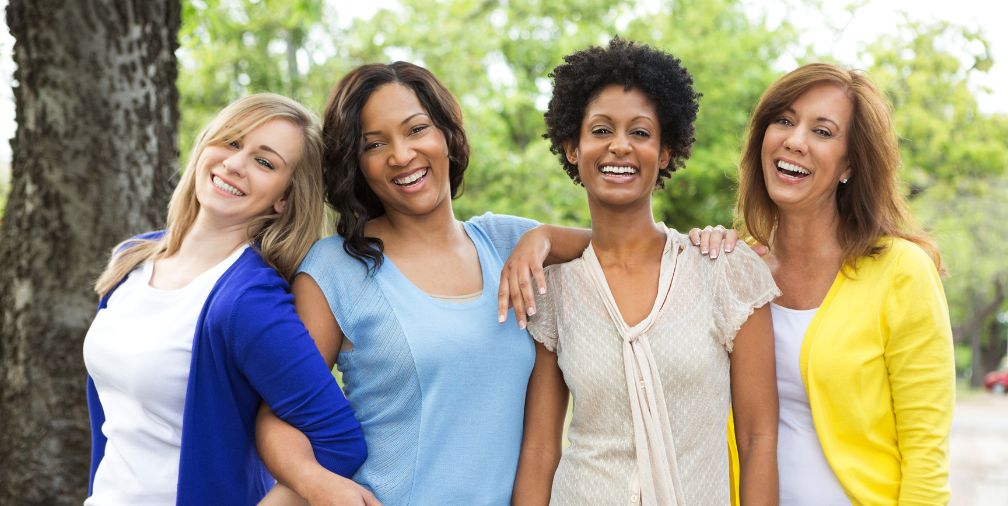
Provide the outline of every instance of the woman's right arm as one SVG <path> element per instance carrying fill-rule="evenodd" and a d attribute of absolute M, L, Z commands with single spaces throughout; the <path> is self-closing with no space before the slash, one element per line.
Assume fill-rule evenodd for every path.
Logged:
<path fill-rule="evenodd" d="M 509 307 L 514 307 L 517 322 L 520 328 L 525 329 L 527 322 L 527 316 L 535 315 L 535 295 L 533 291 L 533 280 L 540 295 L 545 294 L 547 290 L 543 267 L 573 260 L 579 257 L 587 247 L 591 239 L 591 230 L 543 224 L 525 232 L 512 250 L 501 271 L 498 298 L 498 319 L 501 324 L 506 320 L 506 314 Z"/>
<path fill-rule="evenodd" d="M 535 505 L 547 505 L 549 502 L 553 478 L 562 453 L 562 432 L 568 404 L 568 390 L 557 362 L 557 355 L 545 348 L 543 344 L 536 342 L 536 359 L 529 381 L 526 400 L 524 433 L 511 503 L 516 506 Z"/>
<path fill-rule="evenodd" d="M 263 504 L 301 504 L 286 486 L 313 504 L 376 505 L 380 504 L 370 492 L 353 482 L 326 469 L 317 462 L 308 439 L 302 432 L 280 419 L 264 404 L 260 409 L 257 419 L 256 434 L 257 448 L 263 461 L 278 483 L 274 490 L 264 499 Z M 317 283 L 308 274 L 298 274 L 292 285 L 296 311 L 315 342 L 328 367 L 332 368 L 344 337 L 323 293 Z"/>

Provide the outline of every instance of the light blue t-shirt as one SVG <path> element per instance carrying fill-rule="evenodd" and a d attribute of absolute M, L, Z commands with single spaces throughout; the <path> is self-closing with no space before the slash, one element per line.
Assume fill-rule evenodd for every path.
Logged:
<path fill-rule="evenodd" d="M 465 231 L 476 246 L 483 276 L 483 293 L 476 301 L 452 302 L 430 297 L 407 279 L 388 257 L 373 276 L 369 276 L 363 264 L 344 252 L 342 238 L 335 235 L 315 243 L 300 268 L 318 283 L 352 349 L 340 352 L 336 363 L 343 376 L 345 393 L 363 428 L 368 448 L 368 457 L 353 479 L 371 490 L 385 506 L 414 505 L 509 505 L 523 432 L 524 406 L 527 384 L 535 358 L 534 345 L 526 332 L 517 328 L 512 311 L 504 325 L 497 322 L 497 293 L 501 266 L 522 233 L 537 225 L 532 220 L 488 213 L 465 222 Z"/>

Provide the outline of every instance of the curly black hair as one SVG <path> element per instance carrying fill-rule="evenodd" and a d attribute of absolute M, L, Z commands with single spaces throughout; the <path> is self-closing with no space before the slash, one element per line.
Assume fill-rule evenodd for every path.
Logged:
<path fill-rule="evenodd" d="M 564 142 L 578 143 L 583 118 L 587 106 L 606 85 L 621 84 L 628 90 L 640 89 L 654 104 L 661 128 L 660 143 L 671 150 L 671 157 L 667 166 L 659 168 L 656 186 L 663 187 L 663 179 L 685 164 L 690 155 L 695 138 L 694 124 L 699 107 L 700 94 L 694 90 L 692 77 L 678 59 L 667 53 L 646 45 L 615 37 L 606 48 L 595 46 L 570 54 L 549 74 L 554 84 L 552 96 L 545 114 L 546 132 L 543 137 L 549 140 L 551 151 L 559 156 L 565 170 L 575 183 L 581 184 L 577 166 L 569 162 L 564 151 Z"/>

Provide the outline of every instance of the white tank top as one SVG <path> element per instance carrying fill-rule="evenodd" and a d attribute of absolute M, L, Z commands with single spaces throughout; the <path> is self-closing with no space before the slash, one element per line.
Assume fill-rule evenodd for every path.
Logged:
<path fill-rule="evenodd" d="M 83 351 L 85 365 L 93 381 L 105 415 L 105 422 L 101 429 L 107 440 L 104 456 L 95 473 L 92 495 L 84 502 L 84 506 L 136 504 L 151 505 L 174 505 L 176 501 L 183 413 L 193 342 L 197 319 L 214 284 L 246 248 L 240 248 L 225 260 L 201 274 L 184 287 L 173 290 L 162 290 L 149 286 L 154 264 L 149 261 L 135 269 L 110 297 L 106 308 L 98 312 L 84 340 Z"/>
<path fill-rule="evenodd" d="M 818 309 L 796 310 L 771 304 L 775 342 L 776 370 L 780 409 L 778 437 L 778 459 L 781 506 L 804 506 L 813 504 L 819 506 L 847 505 L 851 504 L 824 456 L 813 422 L 808 399 L 800 372 L 799 358 L 805 334 Z"/>

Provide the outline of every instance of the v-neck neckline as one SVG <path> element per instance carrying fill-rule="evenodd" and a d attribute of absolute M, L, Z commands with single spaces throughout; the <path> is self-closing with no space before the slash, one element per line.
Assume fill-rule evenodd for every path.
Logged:
<path fill-rule="evenodd" d="M 660 261 L 658 289 L 650 311 L 642 320 L 632 325 L 627 323 L 616 302 L 607 278 L 594 249 L 593 244 L 589 243 L 582 258 L 583 263 L 589 275 L 593 279 L 614 323 L 625 338 L 631 338 L 645 332 L 658 318 L 665 307 L 671 293 L 679 258 L 683 249 L 674 239 L 674 234 L 664 224 L 660 223 L 666 238 Z M 677 248 L 671 259 L 667 258 L 672 247 Z"/>

